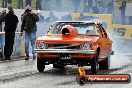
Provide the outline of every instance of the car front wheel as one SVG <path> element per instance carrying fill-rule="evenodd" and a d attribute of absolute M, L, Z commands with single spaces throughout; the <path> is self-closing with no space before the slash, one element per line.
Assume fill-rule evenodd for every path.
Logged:
<path fill-rule="evenodd" d="M 98 58 L 97 60 L 98 56 L 99 55 L 95 55 L 91 62 L 91 70 L 92 74 L 96 74 L 98 70 Z"/>
<path fill-rule="evenodd" d="M 37 68 L 39 72 L 43 72 L 45 68 L 45 62 L 43 58 L 37 58 Z"/>
<path fill-rule="evenodd" d="M 108 70 L 110 67 L 110 55 L 111 57 L 110 53 L 105 59 L 107 60 L 99 62 L 99 70 Z"/>

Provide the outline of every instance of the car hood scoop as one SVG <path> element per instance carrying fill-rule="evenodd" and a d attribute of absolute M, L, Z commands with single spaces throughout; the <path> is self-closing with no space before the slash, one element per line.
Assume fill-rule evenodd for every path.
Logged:
<path fill-rule="evenodd" d="M 50 34 L 52 35 L 48 35 L 41 37 L 40 37 L 36 40 L 41 41 L 48 42 L 53 43 L 51 42 L 56 43 L 81 43 L 85 42 L 83 43 L 88 42 L 92 42 L 90 43 L 95 42 L 99 39 L 99 36 L 96 35 L 92 36 L 94 35 L 90 36 L 82 35 L 78 35 L 73 38 L 66 38 L 62 37 L 62 34 Z"/>

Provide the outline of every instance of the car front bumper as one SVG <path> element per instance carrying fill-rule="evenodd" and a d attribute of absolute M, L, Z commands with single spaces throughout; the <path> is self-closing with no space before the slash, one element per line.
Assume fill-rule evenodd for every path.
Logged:
<path fill-rule="evenodd" d="M 43 53 L 41 54 L 46 53 L 53 53 L 57 54 L 61 53 L 62 55 L 62 53 L 67 54 L 96 54 L 96 51 L 94 50 L 82 50 L 68 49 L 34 49 L 35 51 L 35 53 Z"/>

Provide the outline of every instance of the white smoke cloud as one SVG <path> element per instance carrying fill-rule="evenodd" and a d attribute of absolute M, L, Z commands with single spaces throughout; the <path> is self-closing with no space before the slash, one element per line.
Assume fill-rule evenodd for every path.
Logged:
<path fill-rule="evenodd" d="M 111 57 L 110 63 L 111 61 L 110 66 L 110 68 L 119 68 L 123 66 L 124 65 L 126 65 L 130 63 L 130 56 L 129 58 L 126 54 L 122 53 L 116 53 L 112 56 Z"/>
<path fill-rule="evenodd" d="M 110 66 L 111 64 L 110 68 L 119 68 L 123 66 L 124 65 L 128 65 L 130 63 L 131 59 L 131 57 L 127 55 L 132 55 L 131 52 L 132 54 L 131 50 L 132 52 L 132 48 L 130 48 L 132 43 L 131 44 L 130 40 L 124 40 L 121 38 L 117 37 L 117 34 L 111 30 L 106 30 L 109 37 L 113 42 L 112 47 L 113 52 L 114 50 L 114 55 L 111 55 L 111 57 L 110 64 L 111 62 Z"/>

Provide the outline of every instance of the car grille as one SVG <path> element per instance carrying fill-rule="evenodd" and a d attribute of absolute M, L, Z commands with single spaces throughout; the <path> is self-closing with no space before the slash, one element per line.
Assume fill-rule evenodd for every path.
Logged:
<path fill-rule="evenodd" d="M 48 44 L 48 49 L 80 49 L 81 45 L 82 44 Z"/>

